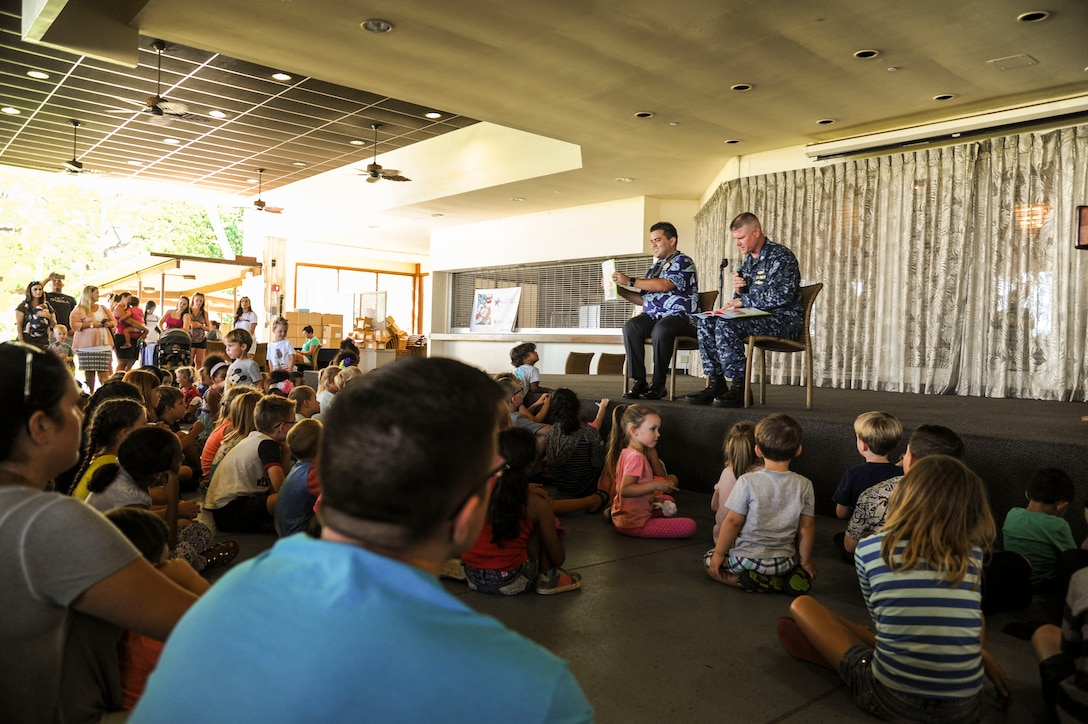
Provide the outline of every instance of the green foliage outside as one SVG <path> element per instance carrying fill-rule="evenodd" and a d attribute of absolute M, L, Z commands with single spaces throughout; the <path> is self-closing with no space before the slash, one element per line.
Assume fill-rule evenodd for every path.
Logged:
<path fill-rule="evenodd" d="M 14 338 L 15 308 L 22 299 L 29 281 L 42 280 L 53 270 L 67 275 L 65 291 L 77 298 L 86 278 L 126 261 L 153 252 L 224 258 L 223 251 L 218 241 L 205 204 L 155 196 L 153 185 L 148 185 L 148 194 L 81 176 L 74 177 L 0 166 L 0 257 L 6 261 L 0 271 L 0 339 Z M 227 243 L 235 255 L 243 251 L 242 208 L 227 205 L 213 207 L 223 226 Z"/>

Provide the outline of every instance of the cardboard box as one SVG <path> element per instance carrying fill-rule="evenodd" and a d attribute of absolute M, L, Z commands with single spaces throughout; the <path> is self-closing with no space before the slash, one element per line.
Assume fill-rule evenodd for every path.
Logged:
<path fill-rule="evenodd" d="M 338 326 L 342 328 L 344 325 L 344 315 L 340 314 L 321 314 L 321 326 Z"/>
<path fill-rule="evenodd" d="M 405 334 L 404 330 L 398 326 L 396 322 L 393 317 L 387 315 L 386 320 L 386 328 L 391 334 L 400 335 Z"/>
<path fill-rule="evenodd" d="M 283 316 L 288 321 L 289 329 L 307 323 L 301 321 L 304 316 L 309 316 L 305 313 L 301 313 L 296 311 L 288 311 Z"/>

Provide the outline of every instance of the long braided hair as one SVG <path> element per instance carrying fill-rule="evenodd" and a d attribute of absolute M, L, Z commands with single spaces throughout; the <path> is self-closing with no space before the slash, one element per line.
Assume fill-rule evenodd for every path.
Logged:
<path fill-rule="evenodd" d="M 82 478 L 98 451 L 112 444 L 122 430 L 146 423 L 147 411 L 144 405 L 139 401 L 127 398 L 115 398 L 103 401 L 92 413 L 90 422 L 83 436 L 80 463 L 77 473 L 73 481 L 73 489 Z"/>

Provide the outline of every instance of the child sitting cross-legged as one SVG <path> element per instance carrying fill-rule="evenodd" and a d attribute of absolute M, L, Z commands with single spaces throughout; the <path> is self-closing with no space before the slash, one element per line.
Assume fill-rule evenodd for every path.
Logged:
<path fill-rule="evenodd" d="M 801 426 L 792 418 L 783 414 L 773 414 L 761 420 L 755 428 L 756 454 L 764 459 L 764 470 L 742 474 L 724 504 L 729 511 L 724 519 L 713 552 L 703 558 L 709 576 L 714 580 L 752 592 L 778 592 L 797 595 L 809 590 L 817 572 L 812 558 L 815 535 L 813 487 L 811 481 L 789 469 L 790 461 L 801 453 Z"/>
<path fill-rule="evenodd" d="M 881 719 L 897 721 L 979 722 L 984 673 L 995 685 L 999 703 L 1008 703 L 1010 683 L 998 663 L 983 649 L 985 628 L 981 604 L 980 580 L 984 551 L 989 549 L 996 532 L 983 481 L 957 459 L 936 454 L 914 463 L 893 492 L 884 527 L 875 535 L 862 540 L 857 549 L 856 566 L 861 589 L 876 632 L 839 616 L 809 596 L 798 597 L 789 607 L 793 618 L 778 619 L 778 636 L 787 653 L 838 672 L 857 706 Z"/>
<path fill-rule="evenodd" d="M 229 452 L 215 468 L 205 500 L 205 508 L 211 511 L 217 527 L 221 530 L 236 532 L 258 532 L 272 528 L 274 511 L 279 490 L 285 477 L 284 469 L 291 453 L 286 447 L 286 436 L 295 423 L 295 402 L 271 394 L 262 398 L 257 402 L 254 415 L 256 429 Z"/>
<path fill-rule="evenodd" d="M 472 590 L 493 594 L 514 595 L 530 590 L 547 595 L 578 589 L 581 584 L 581 574 L 565 572 L 560 566 L 565 562 L 565 551 L 559 539 L 553 510 L 544 498 L 529 491 L 528 476 L 536 463 L 536 443 L 533 434 L 524 428 L 512 427 L 499 433 L 499 451 L 505 462 L 505 469 L 497 470 L 483 527 L 474 545 L 461 556 L 467 583 Z"/>

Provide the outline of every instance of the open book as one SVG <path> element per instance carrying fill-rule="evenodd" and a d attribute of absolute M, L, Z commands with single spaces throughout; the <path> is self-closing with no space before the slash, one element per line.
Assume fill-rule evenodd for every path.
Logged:
<path fill-rule="evenodd" d="M 741 307 L 741 308 L 728 310 L 722 309 L 695 314 L 695 318 L 703 318 L 720 317 L 728 319 L 747 318 L 751 317 L 770 316 L 772 313 L 756 308 L 752 308 Z"/>

